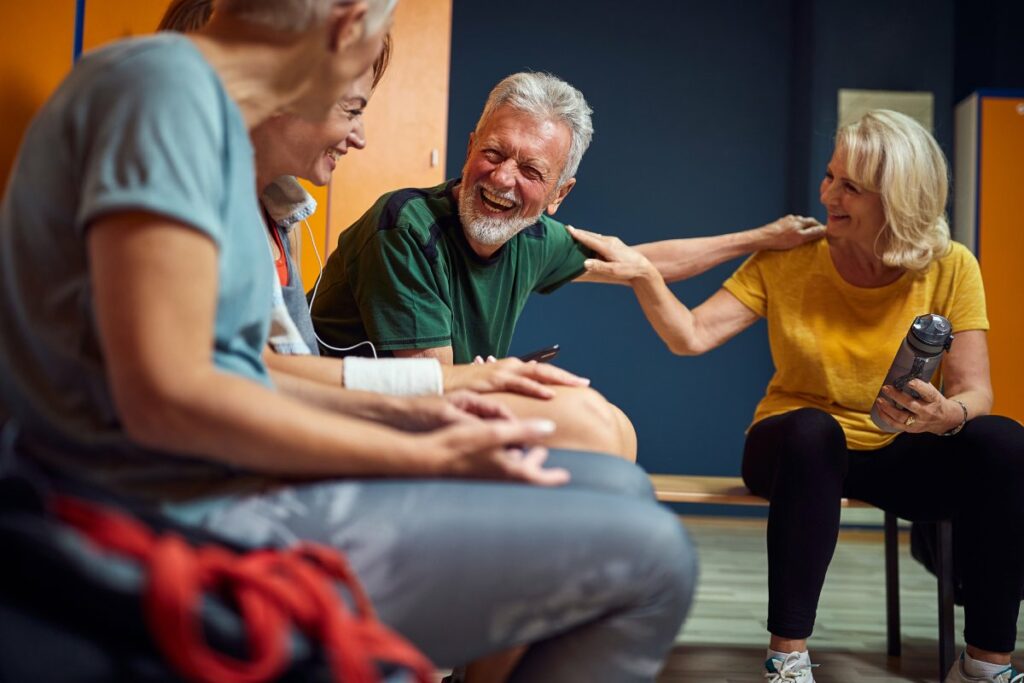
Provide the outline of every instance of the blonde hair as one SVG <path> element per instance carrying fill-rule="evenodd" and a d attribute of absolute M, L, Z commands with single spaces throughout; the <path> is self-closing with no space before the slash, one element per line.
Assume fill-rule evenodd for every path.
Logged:
<path fill-rule="evenodd" d="M 360 0 L 215 0 L 215 9 L 278 31 L 291 32 L 304 31 L 324 21 L 333 6 L 352 4 Z M 377 32 L 394 10 L 398 0 L 361 0 L 367 4 L 367 12 L 365 18 L 365 29 L 367 34 Z"/>
<path fill-rule="evenodd" d="M 164 31 L 188 33 L 198 31 L 208 23 L 213 13 L 214 0 L 172 0 L 168 6 L 158 26 L 157 31 Z M 392 36 L 389 31 L 384 37 L 381 53 L 374 62 L 372 66 L 373 75 L 371 87 L 376 88 L 388 67 L 394 48 Z M 389 2 L 393 6 L 395 2 Z"/>
<path fill-rule="evenodd" d="M 886 265 L 919 271 L 948 252 L 950 244 L 950 231 L 945 212 L 949 185 L 947 163 L 938 145 L 930 133 L 911 117 L 891 110 L 874 110 L 866 113 L 857 121 L 840 128 L 836 134 L 835 151 L 844 157 L 846 170 L 852 180 L 866 189 L 880 194 L 887 223 L 876 241 L 876 252 Z"/>

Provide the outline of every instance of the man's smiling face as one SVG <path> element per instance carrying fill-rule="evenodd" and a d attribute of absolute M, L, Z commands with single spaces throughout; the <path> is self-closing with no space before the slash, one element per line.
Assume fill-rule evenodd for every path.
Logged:
<path fill-rule="evenodd" d="M 569 128 L 564 123 L 538 119 L 515 108 L 504 106 L 494 110 L 477 133 L 471 136 L 459 192 L 459 212 L 469 242 L 498 248 L 521 230 L 535 223 L 546 208 L 553 211 L 561 197 L 558 183 L 567 158 L 571 140 Z"/>

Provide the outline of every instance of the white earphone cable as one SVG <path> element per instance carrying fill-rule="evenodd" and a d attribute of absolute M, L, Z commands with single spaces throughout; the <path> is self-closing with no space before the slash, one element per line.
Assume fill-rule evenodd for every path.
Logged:
<path fill-rule="evenodd" d="M 322 276 L 324 266 L 323 261 L 316 246 L 316 241 L 311 227 L 307 220 L 303 220 L 313 250 L 318 264 L 318 273 L 308 306 L 310 314 L 312 316 L 312 309 Z M 349 347 L 336 347 L 324 341 L 316 332 L 314 326 L 314 335 L 319 344 L 328 349 L 334 351 L 342 352 L 349 351 L 363 345 L 368 345 L 375 360 L 378 356 L 376 350 L 372 342 L 368 340 L 361 342 Z"/>

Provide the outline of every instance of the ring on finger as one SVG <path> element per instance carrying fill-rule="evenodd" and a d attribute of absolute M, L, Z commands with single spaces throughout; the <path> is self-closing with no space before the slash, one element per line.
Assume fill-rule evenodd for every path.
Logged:
<path fill-rule="evenodd" d="M 909 415 L 911 416 L 908 416 L 904 423 L 907 427 L 911 426 L 915 423 L 916 419 L 917 418 L 913 415 Z"/>

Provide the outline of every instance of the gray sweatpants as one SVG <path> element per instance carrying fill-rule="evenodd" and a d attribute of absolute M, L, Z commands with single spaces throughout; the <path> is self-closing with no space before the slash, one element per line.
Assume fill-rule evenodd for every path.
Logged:
<path fill-rule="evenodd" d="M 438 665 L 453 666 L 520 644 L 531 644 L 512 676 L 512 681 L 575 683 L 653 681 L 689 608 L 696 577 L 696 554 L 679 520 L 654 502 L 649 481 L 640 468 L 611 456 L 553 450 L 548 463 L 571 470 L 572 483 L 553 489 L 518 484 L 456 480 L 335 480 L 280 488 L 270 493 L 243 498 L 207 514 L 201 522 L 206 528 L 242 543 L 283 545 L 302 539 L 325 543 L 343 551 L 369 594 L 382 621 L 409 638 Z"/>

